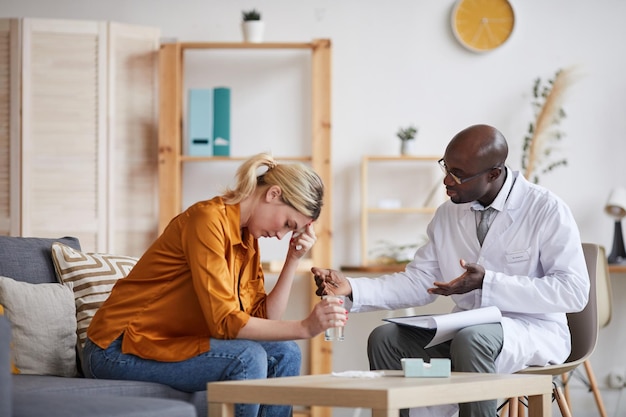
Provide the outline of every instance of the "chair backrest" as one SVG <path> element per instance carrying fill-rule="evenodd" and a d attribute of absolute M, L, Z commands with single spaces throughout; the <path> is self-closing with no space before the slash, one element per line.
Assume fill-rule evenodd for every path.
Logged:
<path fill-rule="evenodd" d="M 609 267 L 605 249 L 603 246 L 600 246 L 600 252 L 598 260 L 597 279 L 597 285 L 596 287 L 598 303 L 598 312 L 599 328 L 605 327 L 610 323 L 612 315 L 612 291 L 609 271 Z"/>
<path fill-rule="evenodd" d="M 582 244 L 590 281 L 590 285 L 589 300 L 586 306 L 582 311 L 575 313 L 568 313 L 567 315 L 571 336 L 571 352 L 569 357 L 566 362 L 572 362 L 580 360 L 589 356 L 595 348 L 597 342 L 599 325 L 598 306 L 598 294 L 597 289 L 598 271 L 602 269 L 604 256 L 600 245 L 589 243 Z"/>

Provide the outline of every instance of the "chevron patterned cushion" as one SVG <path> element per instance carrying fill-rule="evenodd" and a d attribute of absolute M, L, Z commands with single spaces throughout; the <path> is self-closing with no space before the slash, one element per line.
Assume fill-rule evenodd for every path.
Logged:
<path fill-rule="evenodd" d="M 87 329 L 97 310 L 108 297 L 113 286 L 118 279 L 125 278 L 136 263 L 137 258 L 107 254 L 81 252 L 61 243 L 55 242 L 52 246 L 52 256 L 58 280 L 73 290 L 76 306 L 77 331 L 80 354 L 85 343 Z"/>

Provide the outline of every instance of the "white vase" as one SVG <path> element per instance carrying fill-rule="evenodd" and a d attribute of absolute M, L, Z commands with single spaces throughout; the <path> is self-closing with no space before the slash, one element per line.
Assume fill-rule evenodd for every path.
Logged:
<path fill-rule="evenodd" d="M 413 140 L 401 140 L 401 149 L 400 151 L 401 155 L 411 155 L 413 152 L 414 147 L 413 144 Z"/>
<path fill-rule="evenodd" d="M 243 32 L 244 42 L 259 43 L 263 41 L 264 29 L 264 21 L 245 21 L 241 23 Z"/>

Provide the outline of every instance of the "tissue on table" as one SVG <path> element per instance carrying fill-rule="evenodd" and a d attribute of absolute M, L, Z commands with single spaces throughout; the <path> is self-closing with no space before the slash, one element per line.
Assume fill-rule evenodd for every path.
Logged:
<path fill-rule="evenodd" d="M 332 372 L 332 376 L 340 377 L 355 378 L 376 378 L 384 376 L 384 371 L 344 371 L 342 372 Z"/>

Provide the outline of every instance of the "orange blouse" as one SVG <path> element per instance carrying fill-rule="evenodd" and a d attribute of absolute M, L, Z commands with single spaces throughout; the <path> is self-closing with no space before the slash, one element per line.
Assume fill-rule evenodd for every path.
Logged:
<path fill-rule="evenodd" d="M 139 260 L 126 278 L 117 281 L 109 297 L 98 310 L 88 329 L 88 337 L 101 348 L 105 348 L 124 332 L 122 351 L 144 358 L 162 361 L 181 361 L 210 350 L 209 338 L 234 339 L 251 316 L 266 318 L 266 296 L 257 240 L 248 233 L 247 229 L 240 229 L 240 205 L 225 205 L 221 196 L 195 204 L 172 220 L 161 235 Z"/>

